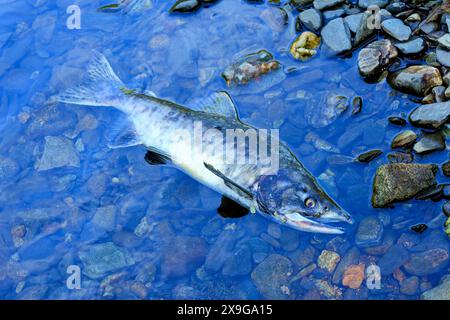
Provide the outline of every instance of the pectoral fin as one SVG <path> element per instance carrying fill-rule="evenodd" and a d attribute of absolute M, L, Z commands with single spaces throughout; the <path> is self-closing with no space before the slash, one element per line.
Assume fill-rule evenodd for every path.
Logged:
<path fill-rule="evenodd" d="M 251 192 L 245 188 L 236 183 L 227 177 L 221 172 L 215 168 L 211 165 L 204 162 L 204 166 L 213 173 L 224 181 L 225 186 L 226 185 L 231 189 L 232 189 L 240 195 L 248 199 L 252 200 L 253 196 Z"/>
<path fill-rule="evenodd" d="M 248 214 L 250 210 L 242 206 L 236 202 L 224 196 L 222 196 L 220 207 L 216 211 L 224 218 L 239 218 L 244 216 Z"/>
<path fill-rule="evenodd" d="M 159 150 L 153 148 L 149 148 L 145 156 L 145 161 L 151 165 L 162 165 L 167 164 L 171 162 L 171 158 L 170 157 Z"/>

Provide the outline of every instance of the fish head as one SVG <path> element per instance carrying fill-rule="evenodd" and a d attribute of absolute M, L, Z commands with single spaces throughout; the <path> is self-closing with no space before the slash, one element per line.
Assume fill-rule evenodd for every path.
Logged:
<path fill-rule="evenodd" d="M 277 174 L 265 176 L 259 181 L 257 196 L 258 205 L 260 211 L 270 216 L 278 222 L 284 224 L 301 231 L 334 234 L 340 234 L 344 232 L 343 228 L 328 225 L 327 223 L 345 222 L 352 224 L 353 220 L 351 216 L 336 203 L 320 186 L 311 174 L 302 167 L 294 170 L 285 169 L 279 170 Z"/>

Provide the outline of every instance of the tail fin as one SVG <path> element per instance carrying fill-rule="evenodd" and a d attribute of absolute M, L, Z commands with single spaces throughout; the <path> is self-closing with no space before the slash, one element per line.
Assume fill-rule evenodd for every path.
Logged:
<path fill-rule="evenodd" d="M 125 86 L 114 72 L 106 58 L 101 54 L 97 52 L 94 52 L 93 58 L 88 66 L 85 81 L 83 84 L 73 88 L 70 88 L 61 94 L 56 96 L 56 100 L 60 102 L 80 105 L 97 106 L 117 106 L 123 96 L 121 89 Z"/>

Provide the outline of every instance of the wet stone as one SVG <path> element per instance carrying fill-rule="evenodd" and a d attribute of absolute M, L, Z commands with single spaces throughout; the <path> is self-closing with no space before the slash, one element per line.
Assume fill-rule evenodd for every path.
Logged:
<path fill-rule="evenodd" d="M 178 0 L 169 10 L 169 12 L 178 12 L 182 13 L 191 12 L 196 10 L 200 8 L 201 4 L 202 3 L 198 0 Z"/>
<path fill-rule="evenodd" d="M 402 92 L 414 94 L 418 96 L 424 96 L 429 93 L 432 88 L 436 86 L 442 85 L 442 79 L 440 73 L 438 69 L 431 66 L 421 65 L 417 65 L 415 66 L 411 66 L 404 69 L 398 71 L 388 76 L 388 83 L 395 89 Z"/>
<path fill-rule="evenodd" d="M 331 251 L 327 250 L 323 250 L 318 258 L 318 260 L 317 265 L 322 269 L 326 270 L 330 273 L 332 273 L 340 260 L 340 257 L 338 253 Z"/>
<path fill-rule="evenodd" d="M 313 4 L 315 9 L 319 10 L 323 10 L 337 5 L 344 2 L 346 0 L 314 0 Z"/>
<path fill-rule="evenodd" d="M 389 2 L 389 0 L 359 0 L 358 2 L 358 6 L 364 9 L 366 9 L 371 6 L 376 6 L 380 8 L 382 8 L 386 6 Z"/>
<path fill-rule="evenodd" d="M 285 257 L 278 254 L 273 254 L 269 256 L 254 269 L 251 275 L 253 282 L 263 297 L 267 299 L 276 299 L 276 300 L 289 298 L 285 291 L 281 287 L 289 285 L 289 279 L 293 272 L 291 261 Z"/>
<path fill-rule="evenodd" d="M 348 287 L 352 289 L 359 289 L 361 286 L 363 282 L 365 275 L 365 264 L 359 264 L 355 265 L 350 265 L 345 269 L 342 280 L 342 285 Z"/>
<path fill-rule="evenodd" d="M 450 217 L 450 201 L 448 201 L 444 203 L 442 208 L 443 212 L 446 215 L 444 216 Z"/>
<path fill-rule="evenodd" d="M 111 242 L 96 244 L 89 247 L 86 251 L 82 251 L 79 253 L 79 257 L 83 264 L 82 272 L 89 277 L 95 279 L 100 278 L 109 273 L 114 272 L 125 267 L 132 265 L 135 263 L 133 258 L 127 251 L 120 249 Z"/>
<path fill-rule="evenodd" d="M 80 167 L 80 161 L 77 153 L 72 142 L 64 137 L 46 136 L 45 139 L 44 153 L 37 163 L 36 167 L 38 171 L 43 171 L 67 166 L 72 167 Z"/>
<path fill-rule="evenodd" d="M 444 150 L 445 148 L 445 143 L 442 134 L 439 132 L 436 133 L 426 134 L 419 140 L 417 142 L 414 146 L 413 149 L 416 153 L 420 154 L 424 154 L 436 151 Z"/>
<path fill-rule="evenodd" d="M 405 3 L 403 2 L 397 1 L 399 2 L 391 2 L 386 8 L 390 13 L 394 14 L 394 15 L 402 12 L 407 8 Z"/>
<path fill-rule="evenodd" d="M 360 44 L 369 37 L 375 32 L 375 28 L 371 28 L 370 18 L 371 20 L 371 13 L 366 12 L 362 14 L 361 19 L 357 28 L 354 43 L 355 47 L 356 46 Z"/>
<path fill-rule="evenodd" d="M 344 20 L 349 28 L 351 32 L 356 33 L 360 24 L 363 13 L 359 13 L 355 14 L 349 15 L 344 18 Z"/>
<path fill-rule="evenodd" d="M 307 60 L 313 56 L 317 53 L 317 49 L 320 45 L 321 41 L 320 37 L 309 31 L 305 31 L 297 37 L 295 41 L 292 44 L 289 51 L 294 58 L 303 61 Z"/>
<path fill-rule="evenodd" d="M 438 39 L 439 44 L 443 46 L 445 49 L 450 50 L 450 35 L 449 33 L 445 34 L 445 35 Z"/>
<path fill-rule="evenodd" d="M 341 8 L 334 10 L 329 10 L 323 11 L 323 17 L 325 21 L 328 21 L 342 16 L 345 14 L 345 10 Z"/>
<path fill-rule="evenodd" d="M 401 126 L 405 126 L 406 124 L 406 120 L 400 117 L 392 116 L 393 117 L 389 117 L 388 120 L 391 124 Z"/>
<path fill-rule="evenodd" d="M 450 67 L 450 50 L 447 49 L 442 46 L 438 46 L 436 50 L 436 58 L 438 62 L 442 65 L 446 67 Z"/>
<path fill-rule="evenodd" d="M 326 24 L 321 31 L 322 40 L 327 46 L 333 54 L 338 54 L 351 49 L 352 48 L 350 35 L 350 31 L 342 18 L 339 18 L 332 20 L 327 24 Z"/>
<path fill-rule="evenodd" d="M 439 285 L 431 289 L 426 291 L 421 295 L 421 299 L 424 300 L 450 300 L 450 274 L 446 274 L 441 280 Z"/>
<path fill-rule="evenodd" d="M 411 55 L 418 54 L 422 52 L 427 48 L 427 44 L 426 43 L 422 38 L 418 37 L 411 40 L 404 42 L 399 42 L 395 43 L 395 45 L 399 51 L 405 55 Z"/>
<path fill-rule="evenodd" d="M 394 163 L 380 166 L 377 170 L 373 184 L 372 205 L 377 208 L 380 207 L 386 207 L 395 202 L 408 200 L 412 198 L 422 191 L 436 184 L 436 180 L 435 176 L 437 171 L 437 166 L 429 164 L 417 164 Z"/>
<path fill-rule="evenodd" d="M 388 19 L 382 22 L 381 25 L 382 29 L 389 35 L 397 40 L 402 41 L 407 41 L 409 38 L 411 34 L 411 30 L 409 26 L 405 25 L 400 19 L 394 19 Z"/>
<path fill-rule="evenodd" d="M 448 161 L 442 164 L 442 171 L 444 175 L 450 177 L 450 161 Z"/>
<path fill-rule="evenodd" d="M 362 247 L 366 247 L 378 245 L 381 241 L 383 234 L 383 226 L 377 217 L 367 217 L 362 220 L 359 225 L 357 230 L 355 242 L 358 246 Z"/>
<path fill-rule="evenodd" d="M 416 141 L 417 137 L 417 136 L 414 131 L 408 130 L 407 130 L 402 132 L 395 136 L 391 144 L 391 148 L 404 148 L 410 146 Z"/>
<path fill-rule="evenodd" d="M 299 15 L 300 20 L 307 28 L 311 30 L 316 31 L 320 29 L 322 25 L 322 16 L 321 12 L 315 9 L 311 8 L 301 12 Z"/>
<path fill-rule="evenodd" d="M 386 39 L 381 40 L 377 41 L 371 43 L 361 50 L 358 56 L 358 68 L 361 75 L 365 77 L 370 76 L 377 74 L 383 70 L 388 66 L 390 62 L 393 58 L 397 57 L 397 51 L 390 41 Z"/>
<path fill-rule="evenodd" d="M 437 129 L 447 122 L 450 118 L 450 102 L 442 102 L 433 104 L 423 105 L 418 107 L 412 111 L 409 117 L 411 124 L 418 127 L 431 128 Z"/>
<path fill-rule="evenodd" d="M 373 160 L 378 157 L 383 153 L 381 150 L 377 149 L 373 150 L 371 150 L 357 156 L 356 160 L 359 162 L 366 163 L 367 163 Z"/>

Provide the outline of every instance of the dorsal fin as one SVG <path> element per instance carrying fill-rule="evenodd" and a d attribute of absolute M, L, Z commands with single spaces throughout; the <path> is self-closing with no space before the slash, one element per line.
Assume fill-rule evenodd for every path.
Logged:
<path fill-rule="evenodd" d="M 194 110 L 213 114 L 217 114 L 228 118 L 239 119 L 236 107 L 232 99 L 228 93 L 224 91 L 219 91 L 214 93 L 210 96 L 206 98 L 198 100 L 192 105 L 188 105 Z"/>

